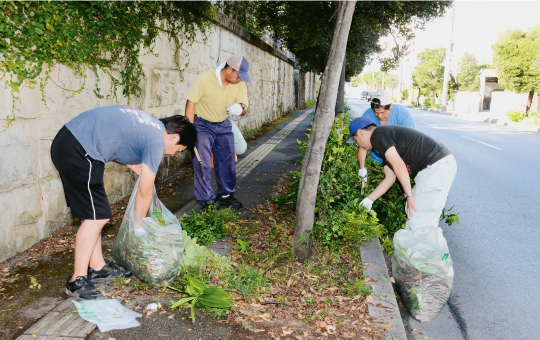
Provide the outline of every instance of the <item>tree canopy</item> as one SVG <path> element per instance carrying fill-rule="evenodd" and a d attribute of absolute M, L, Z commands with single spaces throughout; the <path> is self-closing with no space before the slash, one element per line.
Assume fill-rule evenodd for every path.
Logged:
<path fill-rule="evenodd" d="M 465 91 L 478 91 L 480 87 L 480 79 L 479 77 L 480 67 L 477 62 L 476 58 L 472 54 L 465 52 L 459 63 L 459 71 L 457 75 L 457 79 L 458 85 L 460 90 Z"/>
<path fill-rule="evenodd" d="M 275 37 L 281 39 L 285 47 L 296 55 L 298 63 L 307 70 L 322 74 L 326 66 L 326 62 L 334 27 L 338 2 L 332 1 L 257 1 L 248 5 L 235 2 L 229 4 L 229 10 L 232 6 L 238 9 L 234 12 L 249 11 L 254 20 L 246 20 L 246 25 L 248 29 L 260 34 L 265 31 L 273 33 Z M 376 53 L 380 52 L 379 38 L 388 34 L 392 35 L 396 41 L 402 41 L 394 46 L 391 56 L 380 59 L 383 71 L 395 67 L 399 62 L 399 57 L 403 55 L 405 41 L 412 37 L 408 26 L 412 17 L 417 17 L 416 23 L 417 27 L 423 27 L 426 21 L 437 16 L 441 16 L 450 5 L 450 1 L 361 1 L 356 4 L 353 20 L 348 38 L 346 53 L 346 80 L 360 73 L 366 64 Z"/>
<path fill-rule="evenodd" d="M 384 79 L 385 87 L 393 90 L 397 87 L 399 83 L 399 79 L 397 75 L 395 74 L 386 74 Z"/>
<path fill-rule="evenodd" d="M 529 92 L 529 98 L 525 110 L 526 113 L 530 108 L 534 91 L 538 92 L 540 87 L 540 25 L 532 28 L 528 32 L 523 32 L 518 29 L 507 31 L 500 35 L 497 42 L 492 47 L 494 52 L 493 59 L 493 63 L 497 71 L 499 83 L 511 91 L 519 93 Z"/>
<path fill-rule="evenodd" d="M 436 90 L 442 90 L 444 78 L 444 64 L 446 49 L 444 48 L 437 48 L 435 49 L 427 49 L 418 54 L 418 64 L 413 71 L 412 74 L 414 85 L 424 90 L 432 91 L 434 98 Z"/>
<path fill-rule="evenodd" d="M 364 74 L 363 79 L 364 83 L 371 87 L 373 86 L 374 89 L 380 89 L 382 86 L 382 72 L 378 71 L 369 71 Z"/>

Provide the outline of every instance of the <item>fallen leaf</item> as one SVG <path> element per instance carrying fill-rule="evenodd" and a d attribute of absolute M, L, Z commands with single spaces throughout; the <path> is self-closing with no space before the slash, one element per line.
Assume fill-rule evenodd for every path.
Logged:
<path fill-rule="evenodd" d="M 256 329 L 252 332 L 256 333 L 265 332 L 265 330 L 263 329 Z"/>
<path fill-rule="evenodd" d="M 283 335 L 285 336 L 289 335 L 293 333 L 293 330 L 283 330 Z"/>
<path fill-rule="evenodd" d="M 367 296 L 366 299 L 366 303 L 369 304 L 374 304 L 375 302 L 373 296 L 369 295 L 371 296 Z"/>
<path fill-rule="evenodd" d="M 392 324 L 391 323 L 387 323 L 386 326 L 387 328 L 391 328 L 392 326 Z"/>
<path fill-rule="evenodd" d="M 326 329 L 328 325 L 325 321 L 320 321 L 317 326 L 322 329 Z"/>
<path fill-rule="evenodd" d="M 174 313 L 173 315 L 170 315 L 166 318 L 170 319 L 174 319 Z"/>

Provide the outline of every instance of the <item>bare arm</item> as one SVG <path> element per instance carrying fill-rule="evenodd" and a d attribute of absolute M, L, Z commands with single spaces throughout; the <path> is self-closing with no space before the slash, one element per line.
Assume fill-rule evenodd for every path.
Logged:
<path fill-rule="evenodd" d="M 412 194 L 412 191 L 410 179 L 406 166 L 403 160 L 398 153 L 394 145 L 385 152 L 385 158 L 392 166 L 393 170 L 403 189 L 406 194 Z M 413 209 L 416 213 L 416 210 L 414 196 L 412 196 L 407 199 L 407 217 L 409 218 L 413 216 Z"/>
<path fill-rule="evenodd" d="M 373 201 L 377 200 L 379 198 L 389 190 L 395 182 L 396 178 L 396 176 L 392 170 L 387 166 L 385 164 L 384 168 L 384 172 L 385 176 L 383 180 L 376 188 L 368 197 Z"/>
<path fill-rule="evenodd" d="M 360 147 L 358 147 L 357 158 L 358 156 L 359 167 L 360 169 L 365 168 L 365 162 L 367 154 L 367 151 L 364 149 Z"/>
<path fill-rule="evenodd" d="M 140 177 L 140 181 L 135 203 L 135 210 L 136 214 L 142 218 L 146 218 L 151 203 L 155 178 L 155 175 L 146 164 L 143 163 Z"/>
<path fill-rule="evenodd" d="M 185 111 L 185 115 L 192 124 L 194 121 L 195 113 L 195 109 L 196 103 L 192 102 L 189 100 L 187 100 L 186 103 Z"/>

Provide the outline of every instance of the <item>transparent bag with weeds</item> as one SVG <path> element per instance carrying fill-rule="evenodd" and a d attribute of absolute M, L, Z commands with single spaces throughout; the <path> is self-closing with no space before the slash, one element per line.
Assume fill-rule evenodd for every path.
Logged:
<path fill-rule="evenodd" d="M 442 229 L 438 227 L 425 227 L 412 230 L 400 230 L 395 233 L 393 240 L 395 249 L 392 259 L 392 274 L 396 282 L 397 288 L 407 309 L 414 318 L 422 322 L 433 320 L 446 303 L 452 290 L 454 273 L 452 261 L 448 249 L 447 242 L 442 233 Z"/>
<path fill-rule="evenodd" d="M 155 187 L 147 218 L 142 218 L 135 213 L 135 203 L 139 182 L 137 181 L 126 210 L 113 250 L 113 257 L 119 265 L 130 270 L 136 277 L 145 282 L 157 285 L 174 280 L 178 275 L 182 267 L 181 260 L 185 248 L 182 228 L 176 216 L 168 210 L 158 198 Z"/>

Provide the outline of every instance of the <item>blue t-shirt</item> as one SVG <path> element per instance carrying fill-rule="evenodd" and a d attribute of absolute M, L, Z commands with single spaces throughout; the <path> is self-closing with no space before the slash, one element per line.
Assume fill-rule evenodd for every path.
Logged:
<path fill-rule="evenodd" d="M 104 162 L 114 161 L 124 164 L 136 164 L 143 163 L 147 165 L 154 174 L 156 174 L 165 150 L 164 135 L 164 125 L 159 119 L 155 118 L 140 110 L 128 106 L 120 105 L 102 107 L 83 112 L 66 124 L 67 127 L 91 158 Z"/>
<path fill-rule="evenodd" d="M 386 124 L 387 125 L 399 125 L 408 127 L 415 128 L 414 122 L 412 117 L 409 111 L 404 106 L 397 104 L 392 104 L 391 114 Z M 373 109 L 369 108 L 370 109 L 366 110 L 362 116 L 370 119 L 378 126 L 382 125 L 380 121 L 374 113 Z M 382 162 L 383 160 L 377 151 L 373 148 L 371 151 L 371 158 L 372 162 Z"/>

